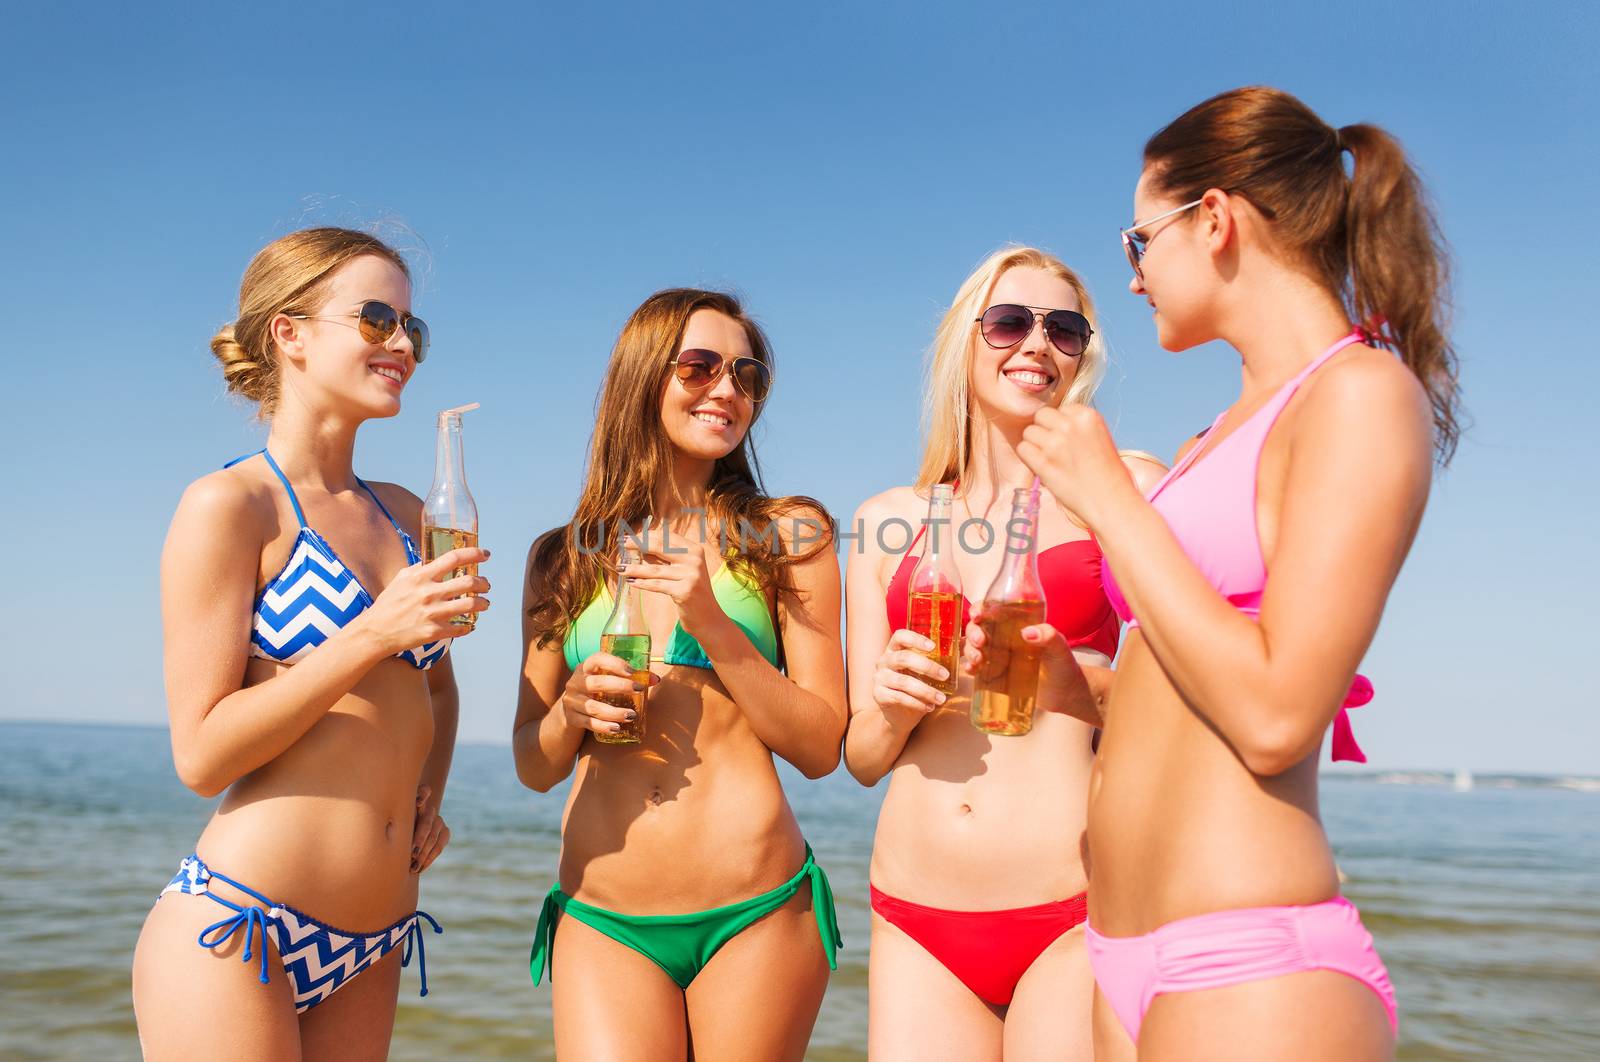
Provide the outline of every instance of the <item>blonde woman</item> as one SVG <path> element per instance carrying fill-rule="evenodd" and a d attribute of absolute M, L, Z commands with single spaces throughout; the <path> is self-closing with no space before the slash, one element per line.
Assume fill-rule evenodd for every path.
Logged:
<path fill-rule="evenodd" d="M 399 485 L 363 482 L 351 469 L 356 432 L 366 420 L 398 414 L 404 388 L 427 353 L 428 328 L 412 313 L 409 271 L 396 251 L 366 233 L 322 227 L 293 233 L 267 246 L 253 259 L 241 283 L 238 318 L 211 341 L 230 390 L 256 402 L 271 425 L 265 449 L 189 485 L 174 516 L 161 561 L 164 652 L 173 755 L 179 779 L 204 798 L 225 793 L 218 810 L 145 921 L 134 958 L 132 993 L 146 1059 L 384 1059 L 388 1053 L 401 969 L 438 925 L 417 909 L 418 880 L 450 835 L 437 813 L 451 759 L 459 701 L 447 650 L 455 615 L 487 608 L 486 579 L 442 578 L 454 567 L 488 559 L 483 549 L 456 550 L 422 566 L 415 544 L 422 503 Z"/>
<path fill-rule="evenodd" d="M 906 628 L 908 579 L 917 562 L 923 531 L 903 550 L 896 535 L 923 522 L 932 486 L 954 485 L 953 526 L 986 520 L 993 534 L 950 534 L 969 609 L 998 572 L 1011 493 L 1032 480 L 1015 449 L 1040 408 L 1089 403 L 1105 370 L 1104 345 L 1094 331 L 1094 307 L 1079 277 L 1059 260 L 1034 248 L 1011 248 L 992 254 L 961 286 L 937 330 L 926 402 L 927 445 L 915 483 L 884 492 L 861 505 L 862 545 L 847 561 L 850 717 L 844 757 L 853 776 L 868 786 L 892 771 L 873 849 L 869 1048 L 874 1059 L 1090 1057 L 1093 986 L 1083 940 L 1087 875 L 1081 849 L 1094 730 L 1065 714 L 1044 710 L 1027 737 L 989 737 L 968 722 L 971 676 L 959 674 L 953 696 L 934 688 L 949 675 L 922 653 L 933 644 Z M 1119 623 L 1100 587 L 1101 549 L 1078 520 L 1045 493 L 1040 515 L 1038 567 L 1047 598 L 1049 622 L 1064 633 L 1085 662 L 1108 666 L 1116 651 Z M 1162 469 L 1151 461 L 1130 457 L 1126 463 L 1135 480 L 1153 482 Z"/>
<path fill-rule="evenodd" d="M 831 893 L 784 796 L 773 762 L 776 753 L 814 779 L 835 769 L 847 717 L 838 623 L 840 587 L 826 513 L 810 498 L 768 498 L 760 487 L 750 431 L 769 396 L 773 358 L 766 338 L 734 298 L 715 292 L 671 288 L 647 298 L 624 326 L 606 370 L 585 485 L 570 524 L 542 536 L 530 550 L 524 627 L 525 657 L 513 741 L 519 778 L 542 793 L 577 769 L 564 817 L 559 880 L 544 902 L 531 963 L 535 981 L 551 969 L 557 1055 L 567 1059 L 801 1059 L 814 1024 L 839 940 Z M 643 558 L 620 572 L 643 596 L 653 655 L 642 742 L 602 744 L 635 714 L 599 698 L 626 699 L 643 688 L 624 661 L 599 649 L 610 607 L 618 532 L 651 520 Z"/>

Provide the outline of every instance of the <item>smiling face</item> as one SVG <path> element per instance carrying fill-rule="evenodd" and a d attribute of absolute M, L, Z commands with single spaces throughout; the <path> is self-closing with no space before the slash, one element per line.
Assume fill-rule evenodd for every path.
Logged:
<path fill-rule="evenodd" d="M 687 456 L 712 461 L 726 456 L 740 445 L 755 415 L 755 403 L 738 389 L 728 368 L 733 358 L 754 357 L 748 335 L 741 323 L 718 310 L 703 308 L 691 313 L 676 352 L 695 349 L 712 350 L 724 358 L 724 369 L 710 386 L 691 391 L 669 371 L 661 397 L 660 414 L 665 434 L 675 449 Z"/>
<path fill-rule="evenodd" d="M 416 367 L 412 346 L 402 327 L 381 343 L 369 343 L 361 333 L 356 315 L 365 301 L 378 300 L 403 313 L 411 310 L 411 287 L 405 275 L 394 263 L 374 255 L 365 255 L 348 261 L 328 278 L 326 294 L 319 305 L 306 311 L 306 321 L 280 314 L 272 323 L 272 337 L 281 351 L 284 391 L 311 409 L 324 414 L 359 419 L 392 417 L 401 410 L 401 393 Z"/>
<path fill-rule="evenodd" d="M 1128 285 L 1132 293 L 1146 299 L 1151 306 L 1160 346 L 1169 351 L 1185 350 L 1215 338 L 1216 331 L 1210 320 L 1217 287 L 1216 266 L 1210 248 L 1210 206 L 1209 202 L 1138 228 L 1146 244 L 1141 263 L 1142 277 L 1136 273 Z M 1181 201 L 1159 188 L 1150 168 L 1146 168 L 1139 179 L 1134 198 L 1134 219 L 1153 218 L 1183 205 Z"/>
<path fill-rule="evenodd" d="M 1059 406 L 1077 374 L 1081 357 L 1069 357 L 1057 349 L 1046 336 L 1041 321 L 1037 317 L 1031 331 L 1013 346 L 994 349 L 984 339 L 977 323 L 972 324 L 973 353 L 969 368 L 971 393 L 977 408 L 991 421 L 1027 421 L 1043 406 Z M 1004 303 L 1040 308 L 1040 313 L 1061 309 L 1084 312 L 1077 294 L 1067 281 L 1046 270 L 1030 266 L 1018 266 L 1001 273 L 982 309 Z"/>

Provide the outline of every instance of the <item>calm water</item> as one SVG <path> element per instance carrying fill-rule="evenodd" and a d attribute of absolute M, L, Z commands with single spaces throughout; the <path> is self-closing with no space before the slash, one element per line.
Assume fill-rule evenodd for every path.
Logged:
<path fill-rule="evenodd" d="M 1515 782 L 1458 793 L 1446 786 L 1377 784 L 1371 780 L 1330 779 L 1325 786 L 1325 815 L 1348 885 L 1391 971 L 1402 1003 L 1402 1059 L 1600 1059 L 1600 795 Z M 175 781 L 164 730 L 0 723 L 0 1056 L 9 1059 L 136 1059 L 128 967 L 137 932 L 156 893 L 191 848 L 210 808 Z M 555 869 L 562 794 L 535 795 L 517 784 L 507 748 L 462 746 L 457 754 L 446 811 L 456 839 L 424 879 L 423 905 L 447 928 L 429 945 L 430 997 L 419 1001 L 414 969 L 403 977 L 393 1059 L 551 1059 L 549 987 L 534 988 L 527 975 L 528 948 L 540 904 Z M 818 784 L 785 774 L 797 816 L 834 884 L 846 946 L 828 992 L 808 1057 L 819 1060 L 863 1059 L 866 1021 L 867 863 L 880 790 L 867 791 L 840 772 Z"/>

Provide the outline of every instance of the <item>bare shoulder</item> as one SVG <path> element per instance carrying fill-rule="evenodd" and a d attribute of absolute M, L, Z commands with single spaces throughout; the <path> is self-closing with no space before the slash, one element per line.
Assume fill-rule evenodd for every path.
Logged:
<path fill-rule="evenodd" d="M 536 537 L 530 546 L 525 563 L 525 586 L 531 596 L 538 596 L 542 591 L 545 573 L 564 544 L 565 525 L 550 529 Z"/>
<path fill-rule="evenodd" d="M 859 505 L 855 515 L 857 520 L 869 526 L 881 524 L 892 519 L 908 520 L 921 516 L 927 507 L 927 497 L 918 495 L 911 485 L 893 487 L 869 498 Z"/>
<path fill-rule="evenodd" d="M 180 571 L 199 578 L 203 583 L 225 572 L 237 572 L 242 579 L 255 570 L 260 549 L 270 537 L 282 529 L 283 520 L 294 520 L 277 509 L 282 497 L 282 487 L 263 470 L 235 467 L 206 474 L 188 485 L 177 504 L 162 550 L 163 583 Z M 215 594 L 216 584 L 211 582 L 209 593 Z"/>
<path fill-rule="evenodd" d="M 1152 455 L 1135 451 L 1124 451 L 1119 454 L 1123 464 L 1141 493 L 1148 494 L 1165 475 L 1168 470 L 1167 466 Z"/>
<path fill-rule="evenodd" d="M 1190 452 L 1203 441 L 1209 429 L 1206 429 L 1187 439 L 1178 449 L 1174 457 L 1173 465 L 1180 463 Z"/>
<path fill-rule="evenodd" d="M 201 526 L 234 532 L 253 526 L 260 527 L 272 519 L 276 506 L 273 488 L 277 483 L 268 483 L 250 469 L 237 465 L 230 468 L 214 471 L 191 482 L 180 497 L 173 523 L 192 521 Z"/>
<path fill-rule="evenodd" d="M 1312 376 L 1305 389 L 1307 406 L 1316 403 L 1340 404 L 1369 401 L 1400 406 L 1411 405 L 1422 411 L 1428 408 L 1426 392 L 1414 373 L 1395 356 L 1385 351 L 1363 345 L 1356 348 Z"/>
<path fill-rule="evenodd" d="M 820 544 L 830 542 L 834 536 L 835 523 L 833 517 L 820 502 L 809 498 L 795 498 L 773 510 L 772 517 L 785 552 L 808 553 L 816 551 Z"/>
<path fill-rule="evenodd" d="M 1363 436 L 1396 442 L 1402 439 L 1415 443 L 1426 443 L 1431 433 L 1431 413 L 1426 391 L 1411 370 L 1390 353 L 1363 345 L 1316 373 L 1306 385 L 1295 434 L 1344 434 L 1357 424 Z"/>
<path fill-rule="evenodd" d="M 416 539 L 420 534 L 422 499 L 407 489 L 394 483 L 375 481 L 367 481 L 369 486 L 403 530 Z"/>
<path fill-rule="evenodd" d="M 925 495 L 919 495 L 911 485 L 905 485 L 888 489 L 863 501 L 856 511 L 853 532 L 860 536 L 853 548 L 861 554 L 877 556 L 886 554 L 894 548 L 883 543 L 904 541 L 906 545 L 899 548 L 900 553 L 908 546 L 927 510 L 928 500 Z M 889 531 L 891 524 L 904 525 Z"/>

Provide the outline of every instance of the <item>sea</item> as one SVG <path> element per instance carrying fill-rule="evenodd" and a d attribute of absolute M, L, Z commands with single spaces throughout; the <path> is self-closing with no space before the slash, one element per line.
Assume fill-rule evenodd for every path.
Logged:
<path fill-rule="evenodd" d="M 1324 817 L 1351 900 L 1360 908 L 1395 982 L 1401 1007 L 1400 1059 L 1600 1060 L 1600 779 L 1418 772 L 1327 773 L 1323 786 Z M 154 897 L 192 847 L 213 806 L 176 781 L 164 728 L 0 722 L 0 1059 L 117 1060 L 139 1057 L 130 998 L 130 967 L 136 936 Z M 508 747 L 464 744 L 457 751 L 445 809 L 455 839 L 424 878 L 422 904 L 447 930 L 428 944 L 430 996 L 418 999 L 415 970 L 404 973 L 391 1058 L 398 1060 L 553 1059 L 549 987 L 529 982 L 528 952 L 541 901 L 555 874 L 564 791 L 536 794 L 517 783 Z M 783 780 L 802 827 L 833 883 L 845 945 L 806 1057 L 824 1062 L 864 1059 L 867 1013 L 868 859 L 883 786 L 865 790 L 841 770 L 817 782 L 784 768 Z"/>

